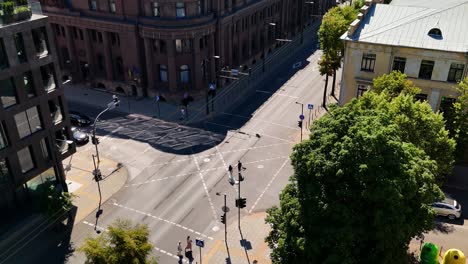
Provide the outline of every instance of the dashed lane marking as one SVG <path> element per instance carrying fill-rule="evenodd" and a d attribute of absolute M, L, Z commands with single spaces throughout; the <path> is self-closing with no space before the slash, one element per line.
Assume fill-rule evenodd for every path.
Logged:
<path fill-rule="evenodd" d="M 286 128 L 296 130 L 300 130 L 296 127 L 294 127 L 281 124 L 269 121 L 259 118 L 252 116 L 246 116 L 235 114 L 223 112 L 220 114 L 227 115 L 242 118 L 246 119 L 257 120 L 261 122 L 267 123 L 269 124 L 278 126 Z"/>
<path fill-rule="evenodd" d="M 192 172 L 184 173 L 171 176 L 167 176 L 162 178 L 155 179 L 142 182 L 126 185 L 123 187 L 130 187 L 142 185 L 166 180 L 172 179 L 180 177 L 192 175 L 199 172 L 199 171 L 194 171 Z M 243 162 L 244 165 L 251 164 L 274 160 L 279 159 L 287 158 L 290 156 L 280 156 L 278 157 L 271 158 L 255 161 L 247 162 Z M 220 167 L 208 168 L 210 169 L 200 170 L 201 173 L 202 172 L 208 172 L 217 170 L 222 169 L 226 169 L 226 166 L 218 166 Z"/>
<path fill-rule="evenodd" d="M 175 254 L 173 254 L 162 249 L 157 247 L 155 247 L 153 248 L 159 252 L 174 258 L 178 260 L 180 258 Z M 107 231 L 109 230 L 100 226 L 97 226 L 95 227 L 101 231 L 109 232 Z M 95 225 L 86 221 L 83 221 L 83 223 L 94 228 L 95 226 Z M 184 263 L 188 263 L 188 261 L 184 259 L 183 261 Z"/>
<path fill-rule="evenodd" d="M 249 213 L 251 213 L 258 203 L 268 189 L 279 174 L 280 172 L 287 163 L 289 160 L 289 158 L 287 158 L 283 163 L 281 167 L 280 167 L 272 178 L 267 185 L 263 191 L 257 199 L 249 211 Z"/>
<path fill-rule="evenodd" d="M 149 213 L 143 212 L 139 210 L 131 208 L 128 207 L 117 203 L 111 203 L 115 206 L 126 209 L 127 210 L 132 211 L 136 213 L 144 215 L 166 223 L 183 229 L 204 237 L 208 239 L 213 240 L 213 238 L 202 233 L 189 228 L 176 223 L 153 215 Z"/>
<path fill-rule="evenodd" d="M 212 210 L 213 215 L 215 222 L 218 218 L 217 213 L 214 207 L 213 201 L 212 201 L 209 190 L 208 189 L 202 172 L 197 159 L 193 154 L 192 157 L 197 168 L 197 171 L 202 182 L 204 190 L 207 196 L 210 206 Z"/>
<path fill-rule="evenodd" d="M 256 90 L 256 92 L 264 93 L 269 94 L 273 94 L 275 96 L 282 96 L 291 98 L 295 99 L 299 99 L 300 98 L 296 96 L 292 96 L 280 93 L 274 93 L 267 91 L 260 90 Z"/>

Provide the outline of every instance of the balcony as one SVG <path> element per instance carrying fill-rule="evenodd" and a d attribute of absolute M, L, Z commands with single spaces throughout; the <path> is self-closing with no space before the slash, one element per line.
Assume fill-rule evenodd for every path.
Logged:
<path fill-rule="evenodd" d="M 5 25 L 22 21 L 30 19 L 32 15 L 31 7 L 28 3 L 28 2 L 23 0 L 19 0 L 16 2 L 21 3 L 24 5 L 19 5 L 14 1 L 9 0 L 11 1 L 6 1 L 0 4 L 0 20 L 2 25 Z"/>

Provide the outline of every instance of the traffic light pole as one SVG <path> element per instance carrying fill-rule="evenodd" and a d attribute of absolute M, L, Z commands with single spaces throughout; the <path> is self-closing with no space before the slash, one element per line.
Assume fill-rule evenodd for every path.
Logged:
<path fill-rule="evenodd" d="M 240 223 L 240 217 L 241 201 L 241 173 L 239 169 L 238 176 L 238 200 L 239 198 L 238 207 L 238 226 L 239 230 L 241 228 Z"/>
<path fill-rule="evenodd" d="M 227 211 L 226 213 L 227 205 L 227 195 L 228 194 L 224 193 L 224 206 L 225 210 L 223 210 L 224 212 L 224 218 L 226 222 L 224 223 L 225 231 L 225 242 L 227 250 L 228 252 L 227 236 Z"/>

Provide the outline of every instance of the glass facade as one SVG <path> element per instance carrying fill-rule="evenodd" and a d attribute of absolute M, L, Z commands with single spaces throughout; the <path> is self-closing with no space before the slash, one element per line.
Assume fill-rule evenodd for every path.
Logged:
<path fill-rule="evenodd" d="M 18 158 L 20 165 L 22 173 L 25 173 L 31 170 L 35 167 L 33 158 L 32 156 L 30 147 L 26 147 L 17 152 Z"/>
<path fill-rule="evenodd" d="M 42 129 L 42 126 L 41 119 L 38 112 L 37 107 L 33 107 L 31 108 L 30 108 L 25 111 L 19 113 L 14 116 L 16 124 L 20 138 L 23 138 L 28 136 L 37 131 Z"/>
<path fill-rule="evenodd" d="M 0 80 L 0 88 L 1 86 L 0 93 L 0 99 L 4 108 L 7 108 L 16 104 L 17 102 L 17 96 L 16 89 L 14 83 L 14 79 L 12 78 L 7 78 L 9 79 Z"/>

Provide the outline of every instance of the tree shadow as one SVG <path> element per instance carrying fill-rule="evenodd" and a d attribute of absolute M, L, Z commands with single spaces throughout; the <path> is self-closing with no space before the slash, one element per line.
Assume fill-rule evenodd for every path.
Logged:
<path fill-rule="evenodd" d="M 448 224 L 448 222 L 443 221 L 448 219 L 440 217 L 437 217 L 436 220 L 433 231 L 436 233 L 446 234 L 450 234 L 451 233 L 455 230 L 453 226 Z"/>

